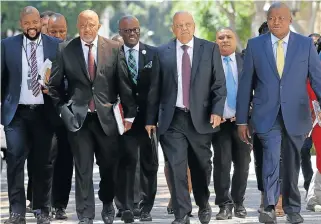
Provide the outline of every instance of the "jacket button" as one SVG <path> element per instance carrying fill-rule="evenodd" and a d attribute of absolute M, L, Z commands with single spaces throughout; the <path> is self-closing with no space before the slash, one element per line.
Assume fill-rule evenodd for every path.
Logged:
<path fill-rule="evenodd" d="M 139 93 L 136 93 L 136 96 L 139 96 Z"/>

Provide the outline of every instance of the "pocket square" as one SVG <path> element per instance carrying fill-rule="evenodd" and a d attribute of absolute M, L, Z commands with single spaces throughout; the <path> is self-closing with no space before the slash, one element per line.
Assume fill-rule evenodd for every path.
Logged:
<path fill-rule="evenodd" d="M 149 62 L 149 63 L 144 66 L 144 68 L 152 68 L 152 61 Z"/>

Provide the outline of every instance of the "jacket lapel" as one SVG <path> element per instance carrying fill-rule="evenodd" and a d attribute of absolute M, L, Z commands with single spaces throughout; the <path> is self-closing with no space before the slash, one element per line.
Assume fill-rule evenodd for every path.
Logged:
<path fill-rule="evenodd" d="M 196 74 L 199 64 L 203 50 L 203 45 L 199 39 L 195 37 L 194 36 L 194 41 L 193 58 L 192 66 L 191 79 L 191 84 L 192 84 L 195 78 Z"/>
<path fill-rule="evenodd" d="M 99 74 L 99 71 L 104 67 L 104 63 L 102 62 L 107 62 L 108 58 L 105 58 L 106 51 L 107 53 L 108 51 L 106 49 L 107 45 L 106 43 L 101 36 L 98 36 L 97 51 L 96 73 L 94 81 Z"/>
<path fill-rule="evenodd" d="M 280 78 L 280 77 L 278 73 L 276 65 L 276 61 L 274 55 L 272 46 L 271 35 L 270 33 L 267 33 L 265 37 L 265 40 L 264 47 L 266 55 L 274 74 L 279 80 Z"/>
<path fill-rule="evenodd" d="M 172 41 L 168 44 L 167 53 L 168 57 L 167 58 L 167 64 L 169 65 L 168 67 L 171 72 L 176 83 L 177 85 L 178 81 L 177 66 L 176 49 L 176 39 Z"/>
<path fill-rule="evenodd" d="M 75 47 L 74 45 L 75 51 L 74 49 L 75 58 L 77 58 L 81 68 L 83 71 L 88 80 L 90 81 L 90 77 L 88 72 L 85 60 L 81 42 L 80 37 L 79 37 L 75 39 L 74 38 L 75 43 Z"/>
<path fill-rule="evenodd" d="M 17 67 L 16 67 L 18 70 L 18 75 L 19 73 L 22 78 L 22 52 L 23 48 L 22 50 L 23 42 L 23 35 L 21 34 L 16 40 L 16 44 L 13 45 L 11 49 L 12 49 L 12 53 L 14 54 L 11 55 L 15 55 L 16 58 L 19 58 L 19 60 L 15 60 L 17 64 L 16 63 Z"/>
<path fill-rule="evenodd" d="M 139 53 L 138 51 L 139 58 L 138 73 L 139 73 L 140 73 L 141 69 L 142 71 L 144 67 L 146 62 L 145 63 L 146 59 L 146 54 L 147 52 L 144 44 L 140 42 L 139 45 Z M 144 51 L 145 54 L 141 53 Z M 140 74 L 137 74 L 139 75 L 140 75 Z"/>
<path fill-rule="evenodd" d="M 48 43 L 48 39 L 47 39 L 46 35 L 43 35 L 41 34 L 43 49 L 44 57 L 44 61 L 48 58 L 50 58 L 50 52 L 53 50 L 49 48 L 52 46 Z"/>
<path fill-rule="evenodd" d="M 241 77 L 243 66 L 243 60 L 240 54 L 238 53 L 236 53 L 236 59 L 238 74 L 238 80 L 239 82 Z"/>

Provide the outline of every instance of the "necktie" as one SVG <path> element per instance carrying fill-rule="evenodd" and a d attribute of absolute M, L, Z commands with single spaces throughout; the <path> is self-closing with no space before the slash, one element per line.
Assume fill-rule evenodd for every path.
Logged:
<path fill-rule="evenodd" d="M 285 62 L 284 53 L 283 44 L 283 40 L 279 40 L 277 43 L 277 50 L 276 54 L 277 62 L 277 69 L 280 77 L 282 77 L 282 75 L 284 67 Z"/>
<path fill-rule="evenodd" d="M 93 44 L 86 44 L 87 47 L 89 47 L 88 56 L 88 71 L 91 81 L 93 81 L 95 77 L 95 65 L 94 56 L 92 52 L 92 50 Z M 89 108 L 91 112 L 94 112 L 95 110 L 95 103 L 93 98 L 92 98 L 89 103 Z"/>
<path fill-rule="evenodd" d="M 31 81 L 32 92 L 35 97 L 40 93 L 40 85 L 37 80 L 38 76 L 37 62 L 36 53 L 36 43 L 32 42 L 30 42 L 31 48 L 31 54 L 30 59 L 31 63 L 31 67 L 32 83 Z"/>
<path fill-rule="evenodd" d="M 182 58 L 182 79 L 183 97 L 183 104 L 188 110 L 189 108 L 189 94 L 190 90 L 191 72 L 191 63 L 190 58 L 187 51 L 189 47 L 190 46 L 184 45 L 181 46 L 184 52 Z"/>
<path fill-rule="evenodd" d="M 128 65 L 131 77 L 134 83 L 137 84 L 137 77 L 138 75 L 137 70 L 137 66 L 135 58 L 133 54 L 134 49 L 129 49 Z"/>
<path fill-rule="evenodd" d="M 230 61 L 231 61 L 231 58 L 229 57 L 224 57 L 223 59 L 226 65 L 226 78 L 227 96 L 227 104 L 231 109 L 235 110 L 236 108 L 236 98 L 237 94 L 236 83 L 234 79 L 234 78 Z"/>

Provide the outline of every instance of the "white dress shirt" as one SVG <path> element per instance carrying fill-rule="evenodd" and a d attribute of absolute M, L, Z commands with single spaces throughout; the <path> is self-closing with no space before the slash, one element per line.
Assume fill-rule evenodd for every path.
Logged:
<path fill-rule="evenodd" d="M 31 66 L 31 62 L 30 58 L 31 54 L 31 44 L 29 43 L 33 42 L 36 43 L 36 55 L 38 74 L 39 72 L 41 67 L 44 62 L 44 58 L 43 45 L 41 35 L 39 35 L 38 39 L 33 41 L 30 40 L 24 36 L 23 39 L 23 47 L 21 48 L 22 52 L 22 73 L 21 90 L 20 95 L 19 104 L 24 104 L 28 105 L 33 104 L 44 104 L 44 101 L 42 91 L 35 97 L 32 92 L 31 88 L 29 91 L 27 81 L 28 79 L 32 79 L 31 74 L 29 78 L 28 75 L 30 70 L 31 73 L 31 67 L 29 67 L 29 65 Z M 28 65 L 28 59 L 30 60 Z"/>
<path fill-rule="evenodd" d="M 88 68 L 88 57 L 89 47 L 85 45 L 89 43 L 84 42 L 81 38 L 82 47 L 85 60 L 87 70 Z M 93 44 L 92 48 L 92 52 L 94 56 L 94 60 L 96 65 L 97 65 L 97 56 L 98 40 L 98 34 L 92 43 Z"/>
<path fill-rule="evenodd" d="M 139 67 L 138 69 L 139 63 L 139 43 L 138 41 L 137 45 L 136 45 L 132 48 L 127 47 L 124 43 L 124 47 L 125 54 L 126 60 L 128 65 L 129 52 L 130 54 L 129 50 L 132 49 L 133 49 L 132 53 L 136 62 L 136 66 L 137 72 L 138 74 Z"/>
<path fill-rule="evenodd" d="M 185 107 L 183 103 L 183 95 L 182 76 L 182 59 L 184 51 L 181 46 L 183 45 L 177 38 L 176 43 L 176 49 L 177 67 L 178 83 L 177 94 L 176 107 L 185 108 Z M 187 51 L 187 52 L 190 58 L 191 65 L 192 67 L 193 56 L 194 38 L 191 41 L 184 45 L 190 46 L 189 47 Z"/>
<path fill-rule="evenodd" d="M 234 79 L 236 87 L 236 92 L 238 88 L 238 73 L 237 64 L 236 60 L 235 53 L 234 53 L 230 55 L 229 56 L 231 60 L 230 62 L 229 62 L 231 66 Z M 234 117 L 235 117 L 236 111 L 235 109 L 231 109 L 228 105 L 227 103 L 227 99 L 226 99 L 224 108 L 223 117 L 224 118 L 228 119 Z M 223 67 L 225 75 L 225 78 L 227 75 L 227 67 L 225 62 L 224 61 L 225 56 L 221 56 Z M 227 91 L 229 91 L 228 88 Z"/>
<path fill-rule="evenodd" d="M 276 61 L 277 61 L 277 49 L 278 43 L 277 43 L 280 39 L 275 36 L 271 33 L 271 39 L 273 51 L 274 56 Z M 283 44 L 284 58 L 286 58 L 286 54 L 288 45 L 290 32 L 281 40 L 283 40 Z"/>

